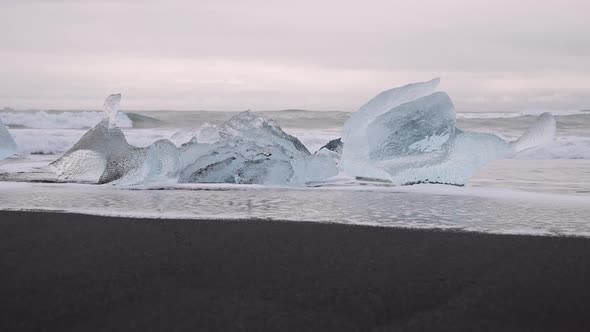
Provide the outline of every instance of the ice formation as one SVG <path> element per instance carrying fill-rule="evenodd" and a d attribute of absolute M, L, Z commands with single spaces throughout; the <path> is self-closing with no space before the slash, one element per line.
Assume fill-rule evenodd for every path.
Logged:
<path fill-rule="evenodd" d="M 552 140 L 555 130 L 555 122 L 551 114 L 542 114 L 538 120 L 523 136 L 513 143 L 509 143 L 493 134 L 471 133 L 464 132 L 456 127 L 456 118 L 454 106 L 448 95 L 443 92 L 435 92 L 439 78 L 428 82 L 412 84 L 382 92 L 366 104 L 345 123 L 342 137 L 343 148 L 340 166 L 345 172 L 352 176 L 368 178 L 385 179 L 399 185 L 422 183 L 440 183 L 458 185 L 464 185 L 476 171 L 492 160 L 504 158 L 524 149 L 540 145 Z"/>
<path fill-rule="evenodd" d="M 343 145 L 341 138 L 339 138 L 330 141 L 315 152 L 314 156 L 320 156 L 325 158 L 329 158 L 337 165 L 339 165 L 342 153 Z"/>
<path fill-rule="evenodd" d="M 245 111 L 235 116 L 223 124 L 218 128 L 219 142 L 208 152 L 180 171 L 179 182 L 195 183 L 200 182 L 209 182 L 255 184 L 300 184 L 329 177 L 337 174 L 337 167 L 329 157 L 311 155 L 305 146 L 296 138 L 285 133 L 276 122 L 256 115 L 249 111 Z M 189 143 L 187 149 L 193 144 L 200 143 Z"/>
<path fill-rule="evenodd" d="M 120 103 L 122 97 L 121 94 L 112 94 L 106 99 L 103 105 L 103 111 L 106 113 L 109 127 L 114 127 L 117 125 L 116 121 L 116 117 L 119 109 Z"/>
<path fill-rule="evenodd" d="M 84 181 L 102 183 L 112 183 L 112 182 L 133 184 L 140 183 L 150 180 L 163 178 L 175 174 L 179 165 L 178 150 L 174 144 L 167 140 L 160 140 L 145 148 L 134 147 L 128 143 L 123 132 L 114 124 L 121 96 L 119 95 L 112 95 L 107 98 L 104 108 L 106 114 L 105 119 L 89 131 L 68 151 L 60 158 L 49 165 L 62 180 L 73 181 Z"/>
<path fill-rule="evenodd" d="M 144 148 L 135 147 L 128 143 L 123 132 L 116 125 L 115 120 L 121 96 L 112 94 L 104 103 L 105 119 L 89 131 L 67 152 L 50 165 L 63 180 L 105 183 L 135 184 L 172 178 L 181 183 L 223 183 L 285 185 L 301 185 L 312 182 L 320 182 L 336 175 L 340 170 L 350 176 L 390 181 L 395 184 L 439 183 L 463 186 L 476 171 L 491 161 L 514 156 L 551 142 L 555 134 L 555 120 L 550 113 L 541 114 L 535 123 L 517 140 L 508 142 L 493 134 L 465 132 L 457 127 L 455 108 L 449 96 L 444 92 L 436 92 L 439 78 L 426 82 L 412 84 L 382 92 L 363 106 L 345 122 L 341 139 L 332 140 L 313 154 L 295 137 L 284 132 L 276 122 L 248 111 L 242 112 L 219 126 L 206 124 L 198 129 L 177 132 L 168 140 L 160 140 Z"/>
<path fill-rule="evenodd" d="M 317 181 L 337 174 L 336 165 L 332 159 L 321 155 L 311 155 L 305 146 L 296 138 L 285 133 L 275 122 L 256 115 L 248 111 L 238 114 L 220 126 L 205 125 L 197 130 L 179 132 L 172 137 L 176 144 L 169 140 L 160 140 L 144 148 L 134 147 L 128 143 L 123 132 L 113 124 L 112 120 L 115 116 L 121 95 L 111 95 L 105 103 L 106 118 L 96 126 L 87 132 L 75 145 L 51 166 L 62 180 L 125 184 L 136 184 L 170 178 L 174 178 L 183 183 L 228 183 L 294 185 L 303 184 L 309 181 Z"/>
<path fill-rule="evenodd" d="M 0 159 L 3 159 L 17 152 L 17 145 L 8 130 L 0 120 Z"/>
<path fill-rule="evenodd" d="M 436 89 L 440 81 L 438 78 L 427 82 L 411 84 L 405 86 L 384 91 L 379 94 L 364 105 L 346 121 L 343 128 L 342 137 L 343 148 L 341 165 L 344 171 L 350 175 L 374 177 L 389 177 L 385 173 L 374 167 L 369 157 L 369 144 L 367 134 L 367 126 L 373 122 L 378 116 L 389 111 L 393 108 L 407 102 L 410 102 L 419 98 L 433 93 Z"/>
<path fill-rule="evenodd" d="M 342 153 L 342 150 L 343 146 L 341 138 L 339 138 L 330 141 L 319 149 L 316 153 L 327 153 L 328 150 L 332 153 L 333 153 L 339 157 Z"/>

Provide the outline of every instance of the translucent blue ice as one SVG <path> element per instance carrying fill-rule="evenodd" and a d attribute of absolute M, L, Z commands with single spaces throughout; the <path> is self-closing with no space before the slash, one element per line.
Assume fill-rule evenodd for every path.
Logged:
<path fill-rule="evenodd" d="M 3 159 L 9 156 L 14 154 L 17 150 L 17 146 L 14 140 L 8 130 L 0 120 L 0 159 Z"/>

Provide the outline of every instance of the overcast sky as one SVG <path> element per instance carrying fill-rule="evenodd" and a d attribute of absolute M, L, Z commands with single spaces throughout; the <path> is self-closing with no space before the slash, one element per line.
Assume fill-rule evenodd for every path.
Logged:
<path fill-rule="evenodd" d="M 520 0 L 352 1 L 291 0 L 287 1 L 165 0 L 0 0 L 0 107 L 51 109 L 99 109 L 108 93 L 123 93 L 122 109 L 261 110 L 296 108 L 318 110 L 354 110 L 380 91 L 406 83 L 442 77 L 441 89 L 447 91 L 460 111 L 498 111 L 590 109 L 590 0 Z"/>

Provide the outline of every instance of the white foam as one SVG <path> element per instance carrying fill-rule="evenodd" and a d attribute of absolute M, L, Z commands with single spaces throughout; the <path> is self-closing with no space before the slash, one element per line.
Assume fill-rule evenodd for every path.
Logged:
<path fill-rule="evenodd" d="M 0 183 L 0 191 L 12 193 L 0 196 L 0 210 L 64 212 L 109 216 L 172 219 L 254 219 L 325 222 L 389 227 L 451 229 L 496 233 L 590 236 L 590 226 L 584 217 L 590 213 L 590 208 L 582 198 L 565 195 L 539 195 L 500 189 L 476 188 L 459 188 L 425 185 L 400 188 L 321 188 L 289 189 L 242 185 L 182 185 L 183 190 L 131 190 L 119 187 L 76 184 Z"/>
<path fill-rule="evenodd" d="M 12 131 L 15 141 L 17 142 L 19 154 L 59 154 L 69 149 L 85 132 L 81 130 L 57 130 L 53 129 L 47 130 L 23 129 L 13 129 Z"/>

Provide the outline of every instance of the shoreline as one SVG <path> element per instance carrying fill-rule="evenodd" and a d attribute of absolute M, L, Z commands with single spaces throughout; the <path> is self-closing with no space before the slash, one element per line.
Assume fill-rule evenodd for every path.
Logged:
<path fill-rule="evenodd" d="M 227 330 L 342 331 L 377 330 L 381 331 L 456 330 L 550 331 L 590 329 L 590 319 L 587 314 L 590 303 L 590 244 L 589 238 L 498 234 L 325 223 L 258 220 L 188 220 L 111 217 L 65 213 L 0 211 L 0 331 L 54 330 L 65 331 Z"/>

